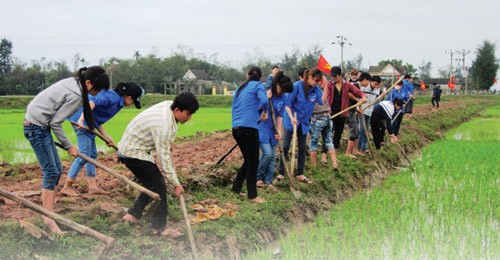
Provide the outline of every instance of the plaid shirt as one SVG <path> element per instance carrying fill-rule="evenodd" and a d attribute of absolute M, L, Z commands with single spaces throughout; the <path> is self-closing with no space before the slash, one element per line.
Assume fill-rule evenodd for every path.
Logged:
<path fill-rule="evenodd" d="M 164 101 L 153 106 L 142 112 L 129 123 L 121 140 L 118 145 L 121 156 L 125 157 L 138 159 L 148 161 L 155 163 L 154 156 L 155 151 L 162 166 L 161 170 L 169 181 L 176 186 L 180 184 L 175 171 L 171 155 L 171 145 L 174 141 L 178 127 L 174 116 L 170 106 L 174 101 Z"/>

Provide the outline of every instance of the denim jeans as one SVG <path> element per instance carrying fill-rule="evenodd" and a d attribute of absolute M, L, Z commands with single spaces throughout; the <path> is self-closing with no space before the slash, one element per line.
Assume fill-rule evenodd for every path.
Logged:
<path fill-rule="evenodd" d="M 306 147 L 306 143 L 307 133 L 302 135 L 302 130 L 300 124 L 297 127 L 298 150 L 298 154 L 297 172 L 293 169 L 295 174 L 295 176 L 303 175 L 305 167 Z M 288 154 L 293 135 L 293 131 L 290 131 L 286 129 L 285 130 L 283 141 L 283 151 L 285 155 L 285 158 L 289 163 L 290 159 Z M 280 157 L 279 169 L 279 173 L 284 176 L 284 166 L 283 162 Z M 296 158 L 291 158 L 294 159 Z"/>
<path fill-rule="evenodd" d="M 366 135 L 370 130 L 370 122 L 371 116 L 370 116 L 363 114 L 359 114 L 359 120 L 360 124 L 359 131 L 358 146 L 358 150 L 363 151 L 367 150 L 368 146 L 368 141 Z M 361 117 L 362 116 L 364 116 L 366 127 L 368 132 L 365 134 L 363 123 Z"/>
<path fill-rule="evenodd" d="M 322 136 L 323 142 L 323 147 L 327 149 L 321 149 L 324 150 L 329 151 L 334 149 L 332 138 L 332 131 L 333 127 L 332 120 L 327 116 L 314 116 L 313 114 L 311 122 L 310 131 L 311 136 L 310 141 L 309 150 L 313 152 L 317 152 L 318 150 L 319 137 Z"/>
<path fill-rule="evenodd" d="M 97 159 L 97 150 L 95 140 L 95 135 L 88 135 L 87 130 L 81 129 L 77 129 L 76 132 L 80 153 L 81 153 L 93 159 Z M 94 165 L 90 163 L 87 163 L 83 158 L 77 157 L 72 164 L 68 172 L 68 177 L 74 180 L 77 176 L 84 165 L 85 165 L 86 169 L 86 177 L 96 177 L 96 169 Z"/>
<path fill-rule="evenodd" d="M 42 189 L 50 190 L 54 190 L 58 183 L 62 172 L 62 164 L 52 137 L 50 127 L 40 126 L 25 121 L 24 126 L 24 133 L 25 137 L 30 143 L 41 166 L 43 175 L 42 185 Z"/>
<path fill-rule="evenodd" d="M 275 158 L 277 145 L 272 145 L 269 143 L 264 143 L 260 143 L 261 156 L 259 162 L 257 173 L 257 180 L 261 180 L 267 184 L 271 184 L 273 181 L 274 171 L 276 163 L 276 159 Z"/>

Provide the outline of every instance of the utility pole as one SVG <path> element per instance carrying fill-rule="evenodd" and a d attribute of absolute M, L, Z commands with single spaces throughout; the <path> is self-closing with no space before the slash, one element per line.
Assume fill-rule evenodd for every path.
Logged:
<path fill-rule="evenodd" d="M 462 60 L 462 86 L 463 88 L 464 77 L 465 79 L 465 86 L 464 95 L 467 91 L 467 76 L 468 72 L 466 72 L 465 61 L 465 56 L 470 53 L 470 50 L 467 50 L 463 49 L 459 51 L 457 51 L 457 53 L 462 55 L 461 62 Z"/>
<path fill-rule="evenodd" d="M 341 47 L 341 61 L 340 66 L 343 73 L 344 73 L 343 63 L 344 65 L 343 58 L 343 50 L 344 44 L 348 44 L 352 46 L 353 45 L 349 42 L 348 42 L 347 38 L 346 38 L 342 35 L 338 35 L 337 38 L 337 42 Z M 332 44 L 335 44 L 335 42 L 332 42 Z"/>
<path fill-rule="evenodd" d="M 453 75 L 453 58 L 454 54 L 459 53 L 455 50 L 450 49 L 449 51 L 445 51 L 445 53 L 450 54 L 450 82 L 451 82 Z"/>

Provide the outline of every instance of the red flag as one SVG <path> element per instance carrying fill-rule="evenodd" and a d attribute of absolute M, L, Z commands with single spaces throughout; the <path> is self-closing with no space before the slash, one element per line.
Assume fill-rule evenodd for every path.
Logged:
<path fill-rule="evenodd" d="M 493 81 L 495 85 L 497 82 L 497 78 L 495 76 Z"/>
<path fill-rule="evenodd" d="M 426 91 L 426 87 L 424 82 L 422 79 L 421 83 L 421 87 L 420 85 L 421 90 Z"/>
<path fill-rule="evenodd" d="M 455 80 L 454 76 L 451 76 L 450 81 L 448 82 L 448 86 L 452 91 L 455 87 Z"/>
<path fill-rule="evenodd" d="M 331 66 L 322 55 L 321 53 L 317 64 L 318 69 L 323 72 L 329 75 L 331 70 Z"/>

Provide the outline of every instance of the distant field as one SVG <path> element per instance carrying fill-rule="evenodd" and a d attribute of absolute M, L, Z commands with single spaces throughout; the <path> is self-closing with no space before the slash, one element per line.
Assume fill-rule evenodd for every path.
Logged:
<path fill-rule="evenodd" d="M 34 162 L 36 159 L 29 142 L 24 138 L 22 122 L 23 122 L 25 111 L 24 109 L 0 109 L 0 122 L 2 122 L 2 135 L 0 135 L 0 161 L 6 161 L 12 164 Z M 192 119 L 183 125 L 179 125 L 179 129 L 178 136 L 189 136 L 199 132 L 213 132 L 217 130 L 225 130 L 231 128 L 231 110 L 228 106 L 227 108 L 201 108 L 193 115 Z M 106 130 L 117 144 L 120 139 L 128 123 L 139 113 L 144 110 L 140 110 L 128 108 L 121 111 L 113 118 L 104 125 Z M 64 130 L 72 142 L 76 144 L 76 136 L 74 131 L 69 123 L 64 123 Z M 111 151 L 102 141 L 97 139 L 98 150 L 103 151 Z M 61 151 L 60 154 L 63 159 L 67 157 L 67 153 Z"/>
<path fill-rule="evenodd" d="M 231 107 L 232 96 L 228 95 L 225 96 L 221 95 L 196 95 L 201 107 Z M 35 96 L 0 96 L 0 109 L 25 109 L 28 104 Z M 172 100 L 176 97 L 173 95 L 147 94 L 141 99 L 142 108 L 146 108 L 157 103 L 167 100 Z"/>

